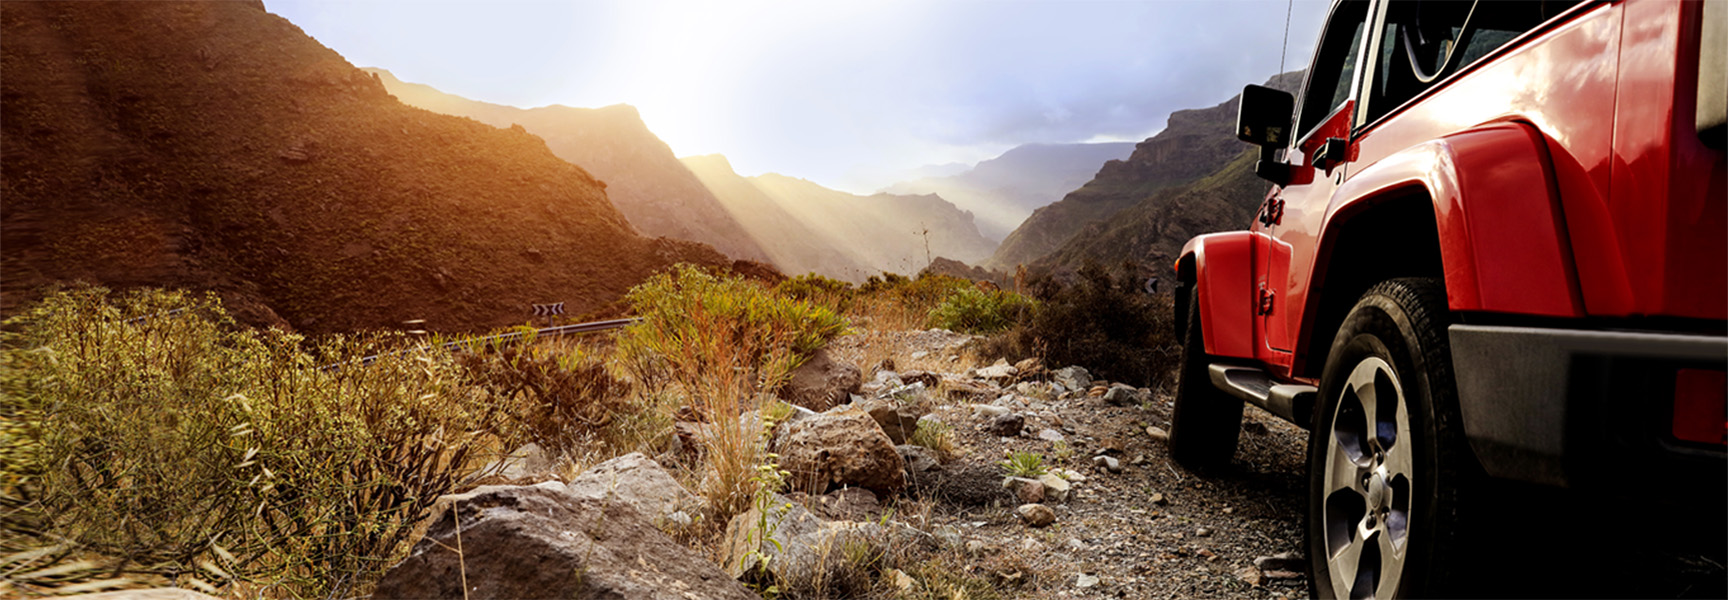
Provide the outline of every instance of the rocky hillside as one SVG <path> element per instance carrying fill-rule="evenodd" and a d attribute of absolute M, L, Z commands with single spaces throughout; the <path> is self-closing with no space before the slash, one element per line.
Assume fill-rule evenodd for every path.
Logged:
<path fill-rule="evenodd" d="M 1028 144 L 1019 146 L 957 174 L 922 178 L 896 184 L 883 191 L 906 194 L 937 194 L 975 215 L 980 232 L 989 239 L 1001 240 L 1017 227 L 1036 209 L 1061 199 L 1063 195 L 1089 181 L 1106 161 L 1124 158 L 1132 152 L 1134 143 L 1114 143 L 1068 144 Z"/>
<path fill-rule="evenodd" d="M 629 221 L 645 234 L 706 243 L 737 259 L 765 260 L 769 257 L 741 225 L 676 157 L 670 148 L 647 128 L 634 106 L 618 105 L 595 109 L 566 107 L 557 105 L 528 109 L 475 101 L 439 91 L 432 86 L 403 82 L 384 69 L 363 69 L 378 76 L 387 91 L 406 104 L 444 114 L 463 116 L 504 129 L 516 124 L 545 140 L 549 149 L 558 157 L 584 168 L 606 184 L 607 195 Z"/>
<path fill-rule="evenodd" d="M 772 174 L 746 178 L 735 173 L 723 156 L 710 155 L 683 160 L 733 214 L 739 215 L 747 231 L 762 244 L 774 263 L 788 273 L 811 272 L 855 282 L 884 271 L 911 274 L 925 267 L 936 255 L 975 261 L 989 255 L 994 245 L 979 234 L 971 215 L 936 196 L 883 194 L 860 196 L 826 188 L 809 181 Z"/>
<path fill-rule="evenodd" d="M 524 321 L 531 302 L 565 301 L 575 314 L 609 303 L 644 276 L 677 261 L 722 264 L 726 258 L 707 246 L 640 236 L 607 199 L 603 182 L 550 152 L 544 141 L 519 128 L 504 129 L 402 105 L 378 82 L 258 2 L 80 3 L 6 3 L 0 13 L 0 154 L 5 164 L 0 229 L 5 241 L 3 307 L 12 312 L 45 285 L 77 279 L 112 286 L 168 286 L 216 290 L 247 322 L 287 324 L 313 333 L 390 326 L 409 319 L 426 319 L 428 328 L 471 329 Z"/>
<path fill-rule="evenodd" d="M 1058 202 L 1039 209 L 1006 238 L 985 266 L 1010 271 L 1020 264 L 1030 264 L 1055 251 L 1088 225 L 1150 198 L 1158 191 L 1191 183 L 1218 172 L 1242 155 L 1246 146 L 1235 138 L 1232 132 L 1240 95 L 1214 107 L 1173 112 L 1164 131 L 1138 144 L 1128 160 L 1112 160 L 1104 164 L 1093 179 Z M 1298 71 L 1275 76 L 1266 85 L 1290 91 L 1300 84 L 1302 73 Z M 1204 210 L 1204 205 L 1196 203 L 1192 208 Z M 1118 252 L 1109 258 L 1122 258 Z"/>

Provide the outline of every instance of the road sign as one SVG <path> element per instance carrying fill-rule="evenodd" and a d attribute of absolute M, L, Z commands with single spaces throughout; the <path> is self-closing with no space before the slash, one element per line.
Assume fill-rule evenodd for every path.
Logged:
<path fill-rule="evenodd" d="M 565 314 L 564 307 L 564 302 L 547 304 L 532 304 L 533 314 L 536 316 L 541 316 L 560 315 Z"/>

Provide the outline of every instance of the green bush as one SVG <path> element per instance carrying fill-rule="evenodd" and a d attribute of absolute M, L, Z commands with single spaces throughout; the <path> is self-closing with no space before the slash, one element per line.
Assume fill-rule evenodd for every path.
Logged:
<path fill-rule="evenodd" d="M 650 381 L 663 373 L 695 389 L 711 387 L 715 380 L 746 375 L 754 381 L 743 381 L 741 388 L 767 392 L 779 387 L 790 372 L 830 340 L 847 332 L 847 320 L 824 306 L 775 294 L 762 285 L 736 276 L 719 276 L 683 263 L 638 285 L 627 294 L 627 300 L 642 321 L 625 329 L 618 341 L 620 353 L 639 377 Z"/>
<path fill-rule="evenodd" d="M 0 581 L 25 592 L 67 577 L 31 577 L 32 572 L 87 568 L 103 576 L 205 588 L 243 581 L 272 595 L 346 597 L 364 594 L 371 581 L 404 549 L 413 523 L 474 468 L 484 436 L 503 424 L 504 410 L 461 383 L 448 355 L 430 350 L 388 355 L 362 368 L 349 361 L 403 343 L 387 338 L 334 338 L 315 345 L 295 334 L 237 328 L 213 297 L 146 290 L 112 298 L 104 289 L 88 288 L 53 294 L 8 322 L 0 356 L 0 432 L 7 439 L 0 478 L 5 530 L 0 551 L 44 551 L 36 560 L 11 566 Z M 328 371 L 319 367 L 335 363 L 351 365 Z"/>
<path fill-rule="evenodd" d="M 927 326 L 978 334 L 995 333 L 1006 329 L 1015 324 L 1027 321 L 1033 313 L 1036 306 L 1032 300 L 1016 293 L 994 290 L 982 290 L 975 288 L 964 288 L 951 294 L 928 313 Z"/>
<path fill-rule="evenodd" d="M 832 279 L 813 273 L 809 273 L 784 280 L 775 286 L 775 293 L 797 300 L 811 302 L 825 307 L 838 313 L 843 313 L 849 309 L 856 291 L 850 283 Z"/>
<path fill-rule="evenodd" d="M 1009 454 L 1008 458 L 998 463 L 1004 474 L 1011 477 L 1036 478 L 1049 472 L 1043 462 L 1043 456 L 1037 453 L 1016 451 Z"/>
<path fill-rule="evenodd" d="M 1168 295 L 1149 295 L 1142 291 L 1140 268 L 1129 262 L 1112 271 L 1090 262 L 1082 267 L 1070 284 L 1046 274 L 1034 275 L 1027 284 L 1039 307 L 1026 325 L 1015 327 L 985 346 L 984 353 L 992 357 L 1040 356 L 1051 366 L 1079 365 L 1108 380 L 1148 387 L 1168 378 L 1181 349 L 1171 330 L 1171 303 Z"/>

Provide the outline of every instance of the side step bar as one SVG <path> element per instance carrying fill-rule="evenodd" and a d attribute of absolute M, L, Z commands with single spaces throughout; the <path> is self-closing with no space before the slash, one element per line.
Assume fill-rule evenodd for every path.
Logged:
<path fill-rule="evenodd" d="M 1214 386 L 1231 395 L 1261 408 L 1283 419 L 1304 428 L 1309 428 L 1308 418 L 1318 394 L 1318 389 L 1309 385 L 1281 383 L 1275 380 L 1262 369 L 1234 365 L 1212 364 L 1209 368 L 1209 377 Z"/>

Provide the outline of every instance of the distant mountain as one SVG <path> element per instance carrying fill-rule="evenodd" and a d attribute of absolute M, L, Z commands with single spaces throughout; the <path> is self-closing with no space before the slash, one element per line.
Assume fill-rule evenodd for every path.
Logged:
<path fill-rule="evenodd" d="M 397 327 L 406 319 L 425 319 L 427 329 L 468 330 L 525 322 L 531 303 L 564 301 L 573 316 L 606 305 L 652 273 L 678 262 L 725 266 L 726 258 L 706 245 L 640 236 L 606 197 L 605 187 L 588 172 L 554 156 L 540 137 L 403 105 L 380 83 L 257 2 L 0 3 L 0 152 L 5 174 L 0 180 L 0 235 L 5 241 L 0 263 L 0 312 L 13 313 L 51 284 L 81 280 L 113 287 L 164 286 L 217 291 L 243 322 L 290 325 L 312 333 Z"/>
<path fill-rule="evenodd" d="M 772 174 L 746 178 L 737 175 L 723 157 L 710 155 L 683 159 L 733 213 L 743 215 L 744 226 L 761 242 L 775 263 L 788 273 L 813 272 L 850 281 L 860 281 L 870 275 L 886 271 L 907 274 L 916 273 L 937 256 L 951 256 L 976 261 L 989 255 L 995 245 L 978 233 L 971 214 L 961 210 L 937 196 L 882 194 L 863 196 L 833 190 L 805 180 Z"/>
<path fill-rule="evenodd" d="M 770 261 L 783 272 L 790 274 L 818 273 L 850 281 L 857 281 L 877 272 L 858 254 L 841 248 L 786 210 L 778 201 L 757 187 L 752 181 L 737 174 L 722 155 L 706 155 L 680 159 L 732 214 L 739 215 L 739 222 L 752 239 L 759 240 Z"/>
<path fill-rule="evenodd" d="M 1170 264 L 1189 238 L 1204 233 L 1247 228 L 1271 184 L 1252 173 L 1258 150 L 1237 140 L 1232 133 L 1239 96 L 1201 115 L 1218 128 L 1208 136 L 1203 129 L 1190 134 L 1189 143 L 1213 151 L 1235 150 L 1224 165 L 1204 176 L 1185 183 L 1160 187 L 1106 218 L 1093 220 L 1068 237 L 1060 246 L 1034 261 L 1032 265 L 1060 271 L 1073 271 L 1089 260 L 1106 263 L 1128 259 L 1160 267 Z M 1133 184 L 1116 182 L 1153 181 L 1172 173 L 1191 174 L 1198 164 L 1166 155 L 1145 161 L 1132 160 L 1110 169 L 1114 184 L 1128 187 Z M 1266 85 L 1290 91 L 1301 84 L 1301 71 L 1277 75 Z M 1228 120 L 1219 121 L 1220 114 L 1229 114 Z M 1140 148 L 1156 147 L 1150 141 Z M 1198 125 L 1191 120 L 1185 130 Z M 1134 157 L 1142 158 L 1138 149 Z"/>
<path fill-rule="evenodd" d="M 1036 209 L 1054 202 L 1092 178 L 1106 161 L 1127 157 L 1134 149 L 1133 142 L 1058 144 L 1029 144 L 1016 147 L 995 158 L 984 161 L 965 171 L 945 176 L 932 176 L 898 183 L 883 190 L 890 193 L 938 194 L 961 208 L 975 213 L 980 233 L 993 240 L 1002 239 L 1017 227 Z"/>
<path fill-rule="evenodd" d="M 389 92 L 406 104 L 445 114 L 467 117 L 502 129 L 517 125 L 545 140 L 548 148 L 560 158 L 584 168 L 605 183 L 608 197 L 633 225 L 646 234 L 706 243 L 735 258 L 765 261 L 768 256 L 739 223 L 675 156 L 669 147 L 645 126 L 636 108 L 623 104 L 594 109 L 551 106 L 527 109 L 475 101 L 439 91 L 431 86 L 400 81 L 385 69 L 363 69 L 378 76 Z"/>
<path fill-rule="evenodd" d="M 1213 107 L 1172 112 L 1165 130 L 1137 145 L 1129 159 L 1107 161 L 1093 179 L 1058 202 L 1039 209 L 1006 238 L 985 266 L 1010 272 L 1021 264 L 1030 264 L 1051 253 L 1093 222 L 1108 218 L 1120 211 L 1148 199 L 1161 190 L 1191 183 L 1219 171 L 1241 156 L 1246 146 L 1234 137 L 1233 130 L 1240 95 Z M 1298 71 L 1274 76 L 1267 85 L 1290 91 L 1300 84 L 1302 73 Z"/>

